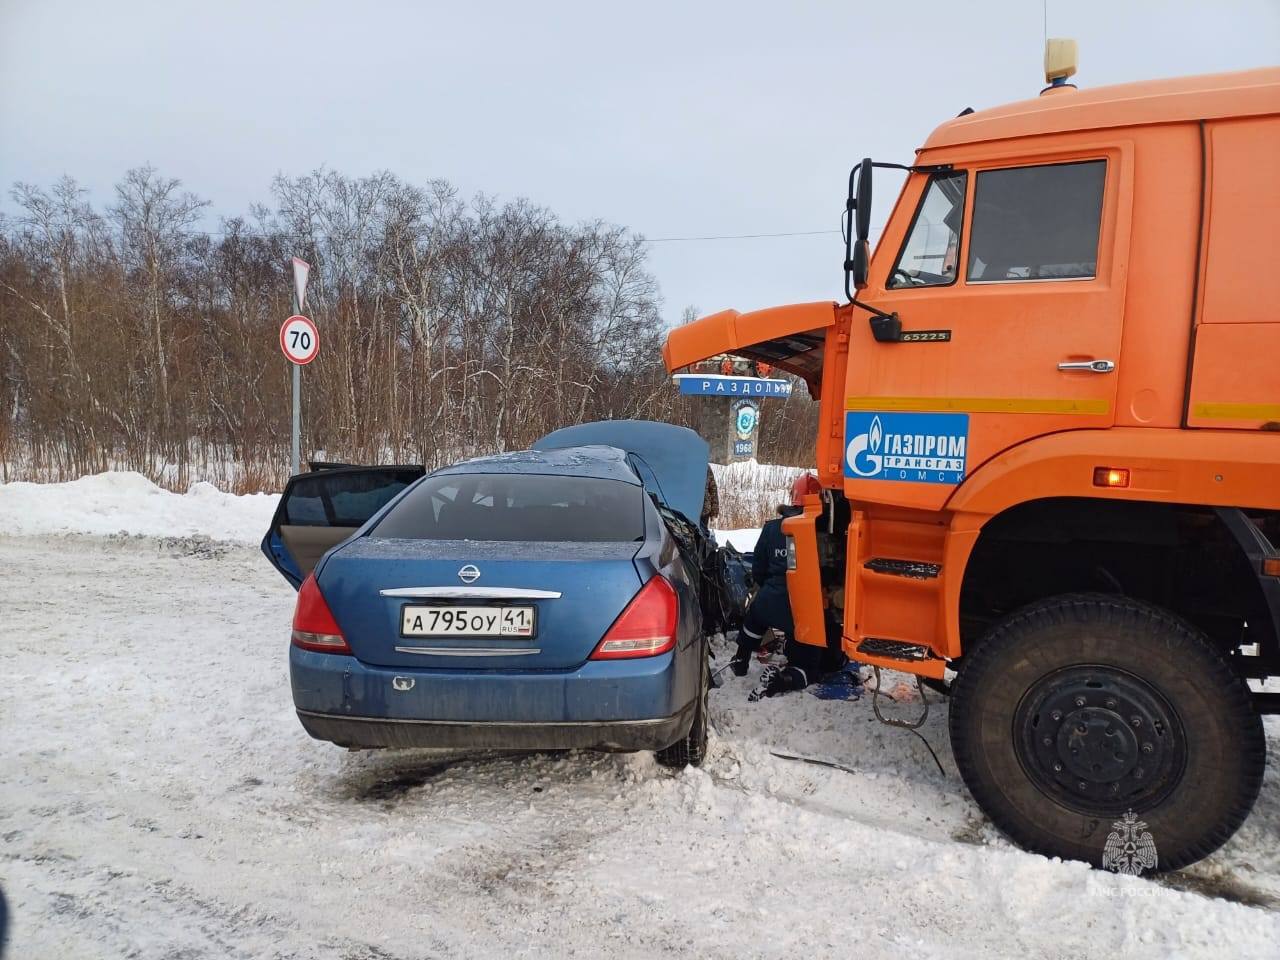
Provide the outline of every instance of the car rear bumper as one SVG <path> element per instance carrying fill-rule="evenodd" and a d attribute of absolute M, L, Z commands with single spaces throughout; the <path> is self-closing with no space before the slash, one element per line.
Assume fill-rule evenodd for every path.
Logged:
<path fill-rule="evenodd" d="M 298 710 L 298 718 L 311 737 L 348 747 L 387 748 L 433 747 L 440 748 L 523 750 L 588 749 L 626 751 L 663 749 L 687 733 L 692 721 L 692 705 L 673 717 L 638 721 L 542 723 L 415 720 L 341 716 Z"/>
<path fill-rule="evenodd" d="M 661 749 L 681 738 L 691 725 L 702 654 L 698 644 L 690 644 L 658 657 L 623 660 L 588 661 L 571 670 L 414 670 L 368 665 L 353 657 L 290 648 L 290 671 L 293 699 L 300 719 L 311 736 L 348 746 L 416 746 L 513 749 L 599 748 L 621 750 Z"/>

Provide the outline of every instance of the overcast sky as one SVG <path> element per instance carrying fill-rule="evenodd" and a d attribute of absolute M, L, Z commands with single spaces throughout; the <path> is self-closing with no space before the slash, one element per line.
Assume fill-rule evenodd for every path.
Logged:
<path fill-rule="evenodd" d="M 0 0 L 0 185 L 22 180 L 45 184 L 68 172 L 103 203 L 125 169 L 149 162 L 211 201 L 216 215 L 234 215 L 267 198 L 272 175 L 304 173 L 322 164 L 354 176 L 385 168 L 412 182 L 444 176 L 464 192 L 531 198 L 569 221 L 602 218 L 657 238 L 831 230 L 818 236 L 652 243 L 650 264 L 663 289 L 668 321 L 692 304 L 702 312 L 840 297 L 842 254 L 837 229 L 849 167 L 862 155 L 905 162 L 934 126 L 959 112 L 1036 95 L 1042 84 L 1042 0 L 786 3 L 738 2 L 536 3 L 244 0 Z M 1048 32 L 1080 40 L 1080 87 L 1280 63 L 1280 0 L 1049 0 Z"/>

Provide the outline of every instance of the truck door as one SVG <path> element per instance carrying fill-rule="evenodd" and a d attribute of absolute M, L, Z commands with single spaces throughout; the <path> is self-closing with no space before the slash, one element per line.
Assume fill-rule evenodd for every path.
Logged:
<path fill-rule="evenodd" d="M 978 159 L 957 158 L 951 169 L 910 178 L 899 210 L 914 211 L 905 230 L 891 223 L 875 256 L 864 300 L 901 316 L 904 334 L 899 342 L 875 342 L 868 328 L 854 328 L 846 389 L 846 485 L 851 497 L 937 509 L 967 474 L 997 453 L 1038 435 L 1072 429 L 1108 427 L 1113 423 L 1122 328 L 1131 192 L 1131 150 L 1125 145 L 1094 148 L 1063 143 L 1052 153 Z"/>

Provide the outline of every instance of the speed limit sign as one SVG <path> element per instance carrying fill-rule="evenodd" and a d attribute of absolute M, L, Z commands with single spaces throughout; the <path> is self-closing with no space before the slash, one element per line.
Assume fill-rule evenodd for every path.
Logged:
<path fill-rule="evenodd" d="M 318 353 L 319 343 L 318 331 L 315 325 L 309 318 L 299 315 L 293 315 L 286 320 L 280 330 L 280 346 L 287 359 L 298 365 L 305 365 L 311 362 Z"/>

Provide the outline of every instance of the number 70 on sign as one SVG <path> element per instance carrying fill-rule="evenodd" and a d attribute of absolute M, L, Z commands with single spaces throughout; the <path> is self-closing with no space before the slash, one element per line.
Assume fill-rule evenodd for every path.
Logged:
<path fill-rule="evenodd" d="M 280 330 L 280 344 L 282 351 L 288 360 L 297 365 L 304 365 L 310 363 L 318 353 L 319 345 L 318 331 L 314 323 L 307 317 L 300 315 L 293 315 L 286 320 Z"/>

